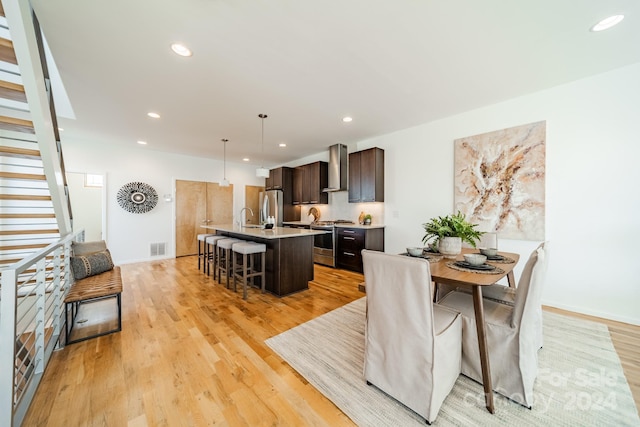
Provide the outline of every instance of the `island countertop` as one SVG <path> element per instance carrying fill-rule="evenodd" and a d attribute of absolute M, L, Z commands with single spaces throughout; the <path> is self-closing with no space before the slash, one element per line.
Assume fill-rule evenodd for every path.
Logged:
<path fill-rule="evenodd" d="M 261 254 L 265 260 L 265 272 L 266 290 L 279 296 L 283 296 L 308 289 L 308 284 L 314 277 L 314 266 L 313 255 L 314 237 L 332 231 L 322 230 L 315 230 L 275 227 L 270 230 L 254 227 L 243 227 L 231 224 L 201 226 L 209 230 L 214 230 L 215 234 L 243 239 L 265 244 L 267 253 Z M 253 278 L 259 283 L 260 277 Z"/>
<path fill-rule="evenodd" d="M 254 226 L 250 227 L 242 226 L 231 224 L 221 224 L 219 225 L 203 225 L 202 228 L 245 236 L 249 238 L 272 239 L 294 238 L 304 236 L 310 236 L 328 233 L 329 231 L 325 230 L 315 230 L 280 227 L 275 227 L 271 229 L 265 229 Z"/>

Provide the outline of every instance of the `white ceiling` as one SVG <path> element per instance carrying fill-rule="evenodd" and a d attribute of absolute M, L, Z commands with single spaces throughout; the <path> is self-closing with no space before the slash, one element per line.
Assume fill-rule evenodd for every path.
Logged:
<path fill-rule="evenodd" d="M 136 146 L 136 140 L 145 140 L 149 149 L 222 159 L 222 138 L 228 138 L 227 161 L 250 157 L 252 163 L 274 166 L 325 150 L 337 141 L 348 144 L 548 88 L 640 61 L 640 2 L 636 0 L 552 0 L 520 1 L 498 0 L 320 0 L 116 0 L 110 1 L 32 0 L 77 119 L 60 119 L 64 138 L 104 144 Z M 627 16 L 619 26 L 599 34 L 588 29 L 601 18 L 622 13 Z M 195 52 L 191 58 L 178 57 L 170 49 L 170 43 L 181 41 Z M 269 114 L 265 122 L 265 156 L 261 158 L 259 113 Z M 146 117 L 148 110 L 162 114 L 160 121 Z M 347 114 L 355 119 L 347 125 L 340 120 Z M 288 145 L 283 149 L 276 146 L 282 141 Z"/>

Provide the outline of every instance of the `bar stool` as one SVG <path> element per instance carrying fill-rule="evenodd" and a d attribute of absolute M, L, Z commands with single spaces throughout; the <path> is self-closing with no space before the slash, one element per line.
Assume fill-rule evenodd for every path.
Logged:
<path fill-rule="evenodd" d="M 206 237 L 207 237 L 215 235 L 210 233 L 208 234 L 198 234 L 197 236 L 198 248 L 198 268 L 200 271 L 201 265 L 201 260 L 203 260 L 203 267 L 206 268 L 206 264 L 204 264 L 205 254 L 206 249 L 206 245 L 205 241 Z M 201 244 L 202 241 L 202 246 Z"/>
<path fill-rule="evenodd" d="M 207 275 L 210 275 L 211 265 L 213 264 L 214 267 L 213 272 L 213 278 L 216 279 L 216 269 L 217 241 L 219 240 L 226 239 L 229 237 L 218 235 L 212 235 L 205 238 L 205 258 L 206 266 L 205 271 Z"/>
<path fill-rule="evenodd" d="M 221 239 L 216 242 L 217 250 L 217 262 L 216 266 L 217 270 L 217 276 L 218 283 L 222 284 L 222 273 L 224 272 L 226 279 L 226 285 L 229 289 L 229 282 L 231 275 L 230 271 L 232 267 L 232 247 L 234 243 L 243 242 L 243 240 L 226 237 L 228 238 Z"/>
<path fill-rule="evenodd" d="M 234 292 L 237 290 L 236 285 L 236 279 L 239 277 L 243 284 L 243 299 L 247 300 L 247 288 L 249 281 L 254 282 L 253 277 L 259 276 L 261 280 L 261 292 L 265 293 L 265 281 L 266 245 L 262 243 L 250 242 L 240 242 L 232 244 L 233 255 L 232 266 Z M 237 255 L 242 254 L 242 264 L 241 275 L 236 271 L 240 269 L 235 264 Z M 256 267 L 255 257 L 261 253 L 261 267 L 258 271 Z"/>

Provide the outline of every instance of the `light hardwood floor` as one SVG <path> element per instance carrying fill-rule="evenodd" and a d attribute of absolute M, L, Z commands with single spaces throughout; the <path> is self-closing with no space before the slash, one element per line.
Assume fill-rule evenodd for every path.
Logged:
<path fill-rule="evenodd" d="M 342 412 L 264 344 L 264 340 L 363 296 L 357 289 L 363 275 L 342 270 L 316 266 L 314 280 L 307 291 L 281 298 L 253 290 L 246 301 L 197 270 L 195 256 L 172 260 L 126 265 L 122 266 L 124 283 L 122 332 L 72 345 L 54 353 L 23 426 L 207 426 L 211 425 L 248 426 L 350 426 L 354 425 Z M 607 321 L 637 403 L 640 399 L 640 377 L 638 355 L 640 351 L 640 328 Z"/>

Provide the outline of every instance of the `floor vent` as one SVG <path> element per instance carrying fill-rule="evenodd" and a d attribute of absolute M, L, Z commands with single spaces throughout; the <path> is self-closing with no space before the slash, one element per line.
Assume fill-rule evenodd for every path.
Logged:
<path fill-rule="evenodd" d="M 161 256 L 166 254 L 166 245 L 163 241 L 163 243 L 151 243 L 150 246 L 150 256 Z"/>

